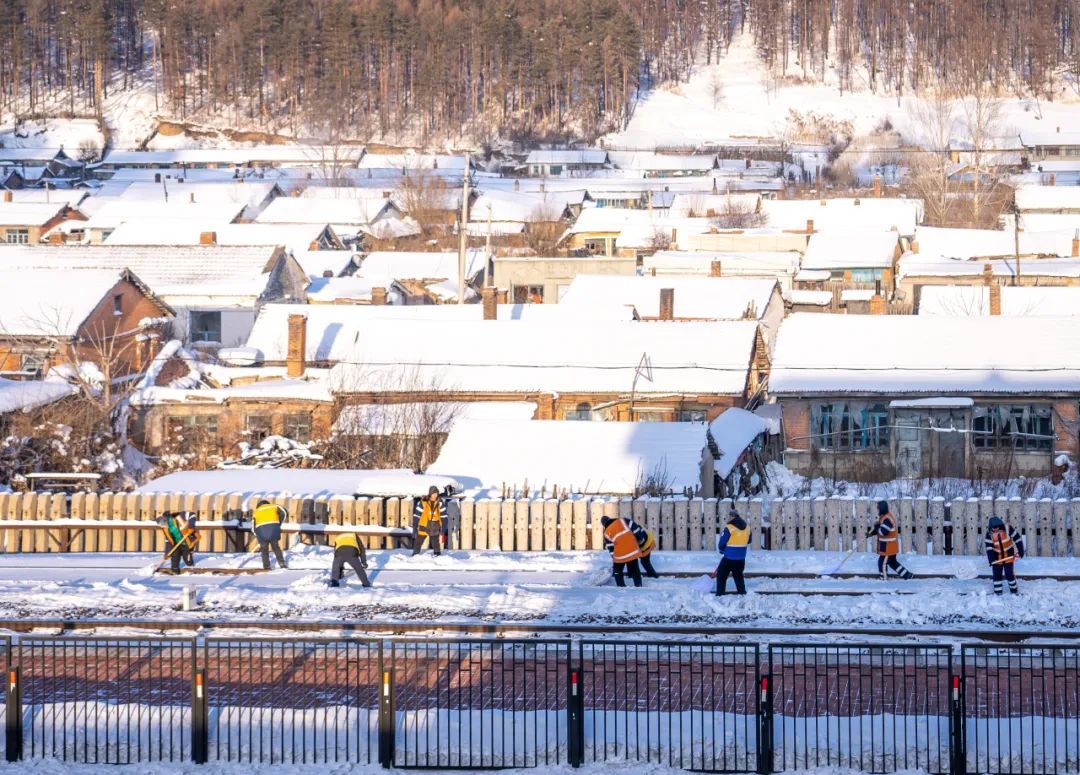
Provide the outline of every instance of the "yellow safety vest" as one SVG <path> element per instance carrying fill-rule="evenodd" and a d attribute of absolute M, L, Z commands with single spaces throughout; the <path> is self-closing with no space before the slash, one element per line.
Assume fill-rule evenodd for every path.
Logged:
<path fill-rule="evenodd" d="M 257 527 L 267 524 L 277 524 L 281 521 L 279 508 L 272 504 L 266 504 L 256 508 L 253 514 L 253 525 Z"/>
<path fill-rule="evenodd" d="M 355 533 L 342 533 L 336 535 L 333 540 L 334 548 L 351 547 L 359 551 L 360 549 L 357 537 Z"/>
<path fill-rule="evenodd" d="M 736 528 L 729 524 L 726 528 L 729 533 L 729 537 L 727 546 L 732 548 L 749 546 L 750 538 L 750 528 L 742 529 Z"/>

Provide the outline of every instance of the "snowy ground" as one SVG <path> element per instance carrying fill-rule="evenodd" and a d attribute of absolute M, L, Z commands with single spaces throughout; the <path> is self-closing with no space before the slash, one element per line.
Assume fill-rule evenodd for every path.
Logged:
<path fill-rule="evenodd" d="M 834 578 L 792 578 L 792 574 L 816 573 L 837 565 L 841 553 L 758 552 L 751 555 L 747 572 L 766 576 L 749 580 L 749 596 L 718 598 L 705 591 L 709 582 L 701 575 L 715 567 L 712 553 L 660 553 L 654 560 L 659 572 L 691 575 L 647 580 L 644 589 L 614 587 L 606 552 L 544 553 L 450 552 L 437 559 L 430 555 L 414 558 L 401 551 L 370 552 L 372 589 L 364 589 L 353 579 L 345 589 L 326 588 L 331 549 L 306 546 L 289 553 L 289 569 L 254 575 L 153 576 L 157 555 L 9 555 L 0 557 L 0 618 L 91 618 L 287 620 L 331 622 L 340 620 L 581 624 L 669 624 L 708 626 L 802 626 L 940 628 L 1080 629 L 1080 610 L 1074 602 L 1080 590 L 1080 559 L 1031 559 L 1020 563 L 1022 597 L 994 597 L 980 558 L 908 557 L 903 559 L 916 574 L 946 575 L 950 578 L 923 578 L 908 582 Z M 199 556 L 202 567 L 257 566 L 256 556 Z M 842 567 L 845 572 L 874 572 L 875 557 L 858 554 Z M 195 586 L 200 607 L 194 612 L 179 611 L 182 586 Z M 1075 576 L 1077 581 L 1023 579 L 1038 573 Z"/>

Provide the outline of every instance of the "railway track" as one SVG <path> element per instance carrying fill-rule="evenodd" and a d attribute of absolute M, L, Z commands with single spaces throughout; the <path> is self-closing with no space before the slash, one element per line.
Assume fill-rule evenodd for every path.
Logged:
<path fill-rule="evenodd" d="M 186 633 L 217 636 L 232 634 L 272 633 L 278 635 L 319 633 L 363 637 L 389 637 L 415 635 L 511 637 L 621 636 L 632 637 L 670 636 L 687 638 L 803 637 L 883 638 L 906 641 L 917 638 L 1018 643 L 1029 641 L 1080 641 L 1080 630 L 1016 630 L 957 628 L 794 626 L 712 626 L 669 624 L 589 624 L 581 623 L 537 624 L 505 622 L 464 622 L 331 620 L 295 622 L 283 620 L 232 620 L 214 619 L 183 621 L 132 619 L 0 619 L 0 630 L 20 634 L 99 634 L 103 631 L 138 631 L 152 633 Z"/>

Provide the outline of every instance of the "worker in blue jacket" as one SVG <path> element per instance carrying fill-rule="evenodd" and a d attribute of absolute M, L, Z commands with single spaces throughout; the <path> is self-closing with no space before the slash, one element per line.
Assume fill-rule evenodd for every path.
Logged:
<path fill-rule="evenodd" d="M 729 576 L 733 578 L 738 595 L 746 595 L 744 572 L 747 552 L 750 544 L 751 532 L 747 524 L 733 508 L 729 513 L 727 524 L 717 543 L 718 551 L 722 554 L 722 558 L 716 570 L 710 575 L 717 580 L 715 595 L 721 596 L 726 593 L 726 584 Z"/>

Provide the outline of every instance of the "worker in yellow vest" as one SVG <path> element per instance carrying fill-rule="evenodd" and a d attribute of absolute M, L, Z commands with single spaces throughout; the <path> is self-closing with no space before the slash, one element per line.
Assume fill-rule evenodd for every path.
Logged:
<path fill-rule="evenodd" d="M 413 557 L 421 552 L 425 538 L 429 542 L 435 556 L 440 556 L 442 549 L 441 541 L 446 520 L 446 506 L 438 487 L 430 486 L 427 497 L 416 502 L 413 515 Z"/>
<path fill-rule="evenodd" d="M 716 579 L 715 595 L 722 596 L 726 594 L 726 587 L 729 576 L 734 580 L 737 594 L 746 595 L 744 573 L 747 554 L 751 541 L 751 530 L 745 521 L 733 508 L 728 515 L 728 520 L 724 530 L 717 541 L 717 546 L 722 558 L 716 570 L 710 575 Z"/>
<path fill-rule="evenodd" d="M 366 550 L 356 533 L 338 533 L 332 540 L 335 548 L 329 584 L 330 587 L 339 587 L 345 566 L 347 563 L 355 572 L 363 587 L 370 587 L 371 585 L 365 571 L 367 567 Z"/>
<path fill-rule="evenodd" d="M 269 551 L 272 549 L 280 567 L 287 568 L 280 545 L 281 533 L 281 524 L 287 519 L 288 515 L 285 509 L 262 498 L 252 514 L 252 529 L 259 544 L 263 570 L 270 570 Z"/>

